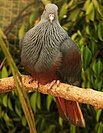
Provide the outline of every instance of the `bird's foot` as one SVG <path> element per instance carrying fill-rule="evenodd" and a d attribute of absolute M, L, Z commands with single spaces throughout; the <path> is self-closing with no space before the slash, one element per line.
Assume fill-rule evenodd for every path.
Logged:
<path fill-rule="evenodd" d="M 48 88 L 48 89 L 52 89 L 52 88 L 56 83 L 57 87 L 58 87 L 60 83 L 60 81 L 58 80 L 53 80 L 50 84 Z"/>
<path fill-rule="evenodd" d="M 29 84 L 33 83 L 34 79 L 35 78 L 29 77 L 31 78 L 29 82 Z"/>
<path fill-rule="evenodd" d="M 31 84 L 35 83 L 34 89 L 35 88 L 36 88 L 38 92 L 39 85 L 39 81 L 34 78 L 31 78 L 29 82 L 29 84 Z"/>
<path fill-rule="evenodd" d="M 39 81 L 36 80 L 35 83 L 36 83 L 35 87 L 37 90 L 38 91 L 40 84 L 39 86 Z"/>

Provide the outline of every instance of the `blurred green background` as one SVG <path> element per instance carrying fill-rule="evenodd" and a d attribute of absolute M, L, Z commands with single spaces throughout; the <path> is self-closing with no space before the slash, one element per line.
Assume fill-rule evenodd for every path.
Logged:
<path fill-rule="evenodd" d="M 2 33 L 1 30 L 5 33 L 8 41 L 9 49 L 18 68 L 23 75 L 27 73 L 21 65 L 20 58 L 19 41 L 29 29 L 39 22 L 41 14 L 44 8 L 44 5 L 50 2 L 57 4 L 59 8 L 59 21 L 63 28 L 67 31 L 69 36 L 75 41 L 80 48 L 82 56 L 83 61 L 81 77 L 81 82 L 82 80 L 81 86 L 84 88 L 92 88 L 99 91 L 103 91 L 103 0 L 14 0 L 0 0 L 0 34 Z M 97 133 L 103 133 L 103 110 L 98 110 L 93 107 L 89 105 L 83 105 L 81 106 L 86 122 L 86 128 L 76 127 L 63 120 L 59 117 L 57 109 L 54 98 L 49 95 L 45 95 L 38 93 L 30 93 L 29 96 L 31 106 L 36 117 L 36 125 L 38 133 Z M 29 133 L 29 129 L 18 98 L 15 92 L 11 92 L 6 94 L 0 94 L 0 133 Z M 0 78 L 8 77 L 12 75 L 11 70 L 0 47 Z"/>

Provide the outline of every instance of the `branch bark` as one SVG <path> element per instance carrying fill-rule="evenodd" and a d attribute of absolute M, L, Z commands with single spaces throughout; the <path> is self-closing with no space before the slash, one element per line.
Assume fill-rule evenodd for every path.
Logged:
<path fill-rule="evenodd" d="M 31 84 L 30 82 L 31 80 L 31 76 L 23 75 L 22 76 L 22 81 L 26 88 L 28 92 L 38 91 L 44 94 L 50 94 L 56 97 L 60 97 L 68 100 L 76 101 L 80 103 L 90 104 L 91 105 L 99 109 L 103 109 L 103 92 L 96 91 L 92 89 L 89 88 L 85 89 L 78 87 L 67 84 L 61 83 L 60 84 L 58 87 L 55 83 L 52 88 L 53 89 L 48 89 L 50 84 L 51 83 L 44 85 L 40 85 L 40 86 L 37 90 L 36 88 L 37 84 L 34 80 Z M 9 78 L 4 78 L 0 79 L 0 93 L 4 93 L 9 92 L 15 90 L 16 87 L 14 81 L 13 77 L 7 77 Z"/>

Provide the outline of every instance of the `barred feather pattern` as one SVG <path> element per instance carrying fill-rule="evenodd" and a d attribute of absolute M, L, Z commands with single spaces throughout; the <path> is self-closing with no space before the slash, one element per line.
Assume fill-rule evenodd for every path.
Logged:
<path fill-rule="evenodd" d="M 58 23 L 59 22 L 51 24 L 50 22 L 43 22 L 45 23 L 40 22 L 39 24 L 28 31 L 25 36 L 21 42 L 22 47 L 21 54 L 21 61 L 24 66 L 28 68 L 31 73 L 36 72 L 44 72 L 50 69 L 53 65 L 57 64 L 60 65 L 62 57 L 62 53 L 60 51 L 60 47 L 63 41 L 68 38 L 68 36 L 67 34 Z"/>
<path fill-rule="evenodd" d="M 21 41 L 20 45 L 21 49 L 21 61 L 23 65 L 28 71 L 38 82 L 42 84 L 50 82 L 58 79 L 62 82 L 71 84 L 76 85 L 78 86 L 80 83 L 79 78 L 80 80 L 81 66 L 81 55 L 77 46 L 68 36 L 68 35 L 63 29 L 60 25 L 58 20 L 57 13 L 57 6 L 53 4 L 48 4 L 50 5 L 47 5 L 42 15 L 41 20 L 36 26 L 29 30 Z M 85 127 L 85 122 L 80 108 L 78 103 L 74 101 L 68 101 L 57 96 L 56 101 L 60 116 L 65 119 L 68 120 L 75 125 L 82 126 L 80 127 Z M 55 18 L 52 24 L 47 18 L 49 13 L 53 12 L 55 16 Z"/>

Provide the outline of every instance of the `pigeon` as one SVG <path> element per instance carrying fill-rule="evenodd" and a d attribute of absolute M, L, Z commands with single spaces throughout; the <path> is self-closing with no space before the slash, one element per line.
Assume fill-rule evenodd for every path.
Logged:
<path fill-rule="evenodd" d="M 23 38 L 20 42 L 21 54 L 21 62 L 25 69 L 31 74 L 32 78 L 36 80 L 40 84 L 44 84 L 51 83 L 54 81 L 58 81 L 58 80 L 63 83 L 72 84 L 70 85 L 80 86 L 80 79 L 82 64 L 81 56 L 80 51 L 77 45 L 68 35 L 67 33 L 61 26 L 58 19 L 58 9 L 57 5 L 50 3 L 46 5 L 44 10 L 41 16 L 40 22 L 37 24 L 26 33 Z M 68 121 L 76 126 L 85 127 L 85 121 L 81 110 L 78 102 L 74 101 L 67 100 L 59 97 L 55 97 L 58 109 L 59 114 L 63 119 Z"/>

